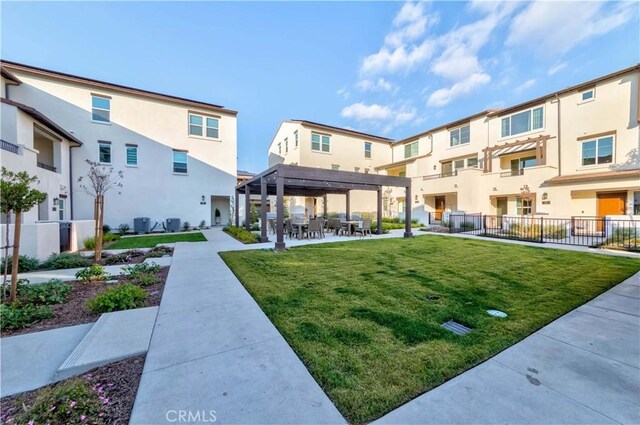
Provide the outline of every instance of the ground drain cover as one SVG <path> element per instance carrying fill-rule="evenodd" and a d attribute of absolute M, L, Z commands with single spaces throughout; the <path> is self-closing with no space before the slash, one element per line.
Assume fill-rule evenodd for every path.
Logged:
<path fill-rule="evenodd" d="M 490 309 L 486 311 L 489 315 L 502 318 L 507 317 L 507 313 L 498 310 L 492 309 Z"/>
<path fill-rule="evenodd" d="M 465 335 L 471 331 L 471 329 L 461 324 L 451 320 L 441 325 L 444 328 L 458 335 Z"/>

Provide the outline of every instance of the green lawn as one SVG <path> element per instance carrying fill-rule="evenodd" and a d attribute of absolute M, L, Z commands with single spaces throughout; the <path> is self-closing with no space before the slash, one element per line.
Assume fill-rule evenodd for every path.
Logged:
<path fill-rule="evenodd" d="M 145 248 L 150 248 L 162 243 L 187 242 L 198 242 L 207 240 L 202 233 L 198 232 L 194 233 L 169 233 L 157 235 L 141 236 L 129 237 L 121 238 L 106 248 L 108 249 L 122 249 Z"/>
<path fill-rule="evenodd" d="M 345 417 L 352 423 L 366 422 L 374 419 L 508 347 L 563 314 L 575 308 L 640 270 L 640 260 L 483 241 L 453 238 L 435 235 L 404 239 L 373 240 L 303 246 L 281 253 L 254 250 L 222 253 L 224 259 L 290 344 Z M 452 318 L 474 329 L 467 336 L 457 336 L 441 328 L 440 324 Z M 490 307 L 509 313 L 506 319 L 491 317 L 484 311 Z"/>

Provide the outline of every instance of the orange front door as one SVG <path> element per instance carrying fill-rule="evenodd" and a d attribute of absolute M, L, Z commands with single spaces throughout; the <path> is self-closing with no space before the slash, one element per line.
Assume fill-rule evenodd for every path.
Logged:
<path fill-rule="evenodd" d="M 443 213 L 445 209 L 445 197 L 436 197 L 435 200 L 435 220 L 442 220 Z"/>
<path fill-rule="evenodd" d="M 626 192 L 617 192 L 615 193 L 601 193 L 597 194 L 597 214 L 599 218 L 602 218 L 609 215 L 625 215 L 626 196 Z M 598 221 L 598 230 L 602 231 L 602 221 Z"/>

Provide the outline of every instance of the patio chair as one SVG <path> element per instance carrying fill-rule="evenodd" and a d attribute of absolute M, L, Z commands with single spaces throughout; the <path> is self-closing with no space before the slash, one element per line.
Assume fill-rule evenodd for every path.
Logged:
<path fill-rule="evenodd" d="M 312 235 L 315 235 L 319 240 L 322 236 L 322 224 L 320 220 L 314 219 L 315 220 L 310 220 L 308 226 L 306 230 L 307 238 L 310 239 Z"/>
<path fill-rule="evenodd" d="M 277 233 L 276 222 L 276 220 L 274 219 L 268 219 L 268 226 L 270 233 L 275 234 Z"/>
<path fill-rule="evenodd" d="M 350 236 L 351 234 L 351 224 L 346 222 L 340 222 L 339 235 L 345 236 Z"/>
<path fill-rule="evenodd" d="M 372 237 L 371 228 L 371 220 L 362 220 L 362 221 L 361 225 L 355 227 L 355 229 L 354 233 L 356 234 L 360 233 L 363 237 L 367 234 Z"/>
<path fill-rule="evenodd" d="M 288 237 L 290 240 L 292 237 L 292 236 L 297 234 L 297 230 L 293 227 L 291 219 L 287 219 L 285 222 L 285 230 Z"/>

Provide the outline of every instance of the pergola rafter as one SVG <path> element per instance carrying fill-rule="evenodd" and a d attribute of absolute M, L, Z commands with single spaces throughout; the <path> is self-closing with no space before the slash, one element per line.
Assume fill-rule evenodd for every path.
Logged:
<path fill-rule="evenodd" d="M 331 194 L 345 195 L 346 217 L 350 219 L 350 192 L 354 190 L 377 191 L 377 209 L 378 235 L 382 232 L 382 186 L 404 187 L 406 199 L 411 200 L 411 180 L 407 178 L 391 176 L 331 170 L 282 164 L 278 164 L 262 172 L 238 185 L 235 192 L 235 225 L 239 226 L 239 211 L 238 206 L 240 193 L 245 195 L 245 226 L 250 230 L 250 195 L 261 195 L 261 242 L 267 242 L 266 210 L 267 196 L 276 196 L 276 204 L 277 240 L 275 245 L 276 251 L 285 249 L 283 226 L 284 222 L 284 196 L 323 197 L 326 215 L 326 195 Z M 406 226 L 404 236 L 411 237 L 411 208 L 406 208 Z"/>

